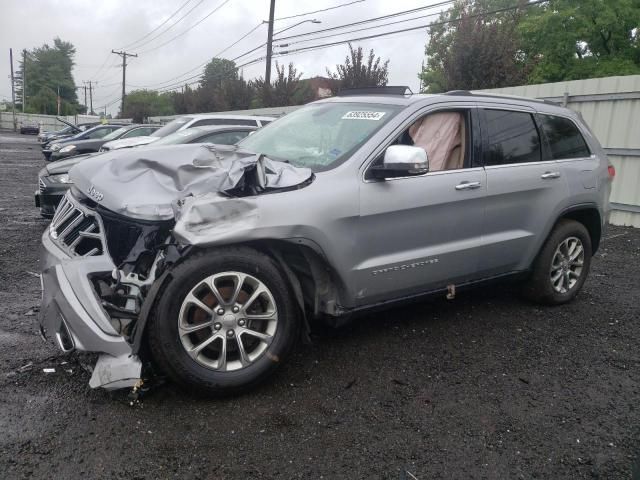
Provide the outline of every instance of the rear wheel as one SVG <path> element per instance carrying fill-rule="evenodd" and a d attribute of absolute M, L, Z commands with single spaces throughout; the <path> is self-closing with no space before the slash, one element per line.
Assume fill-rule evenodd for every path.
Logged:
<path fill-rule="evenodd" d="M 537 302 L 547 304 L 561 304 L 573 300 L 584 284 L 590 267 L 592 251 L 591 240 L 588 231 L 581 223 L 569 219 L 559 221 L 550 234 L 533 265 L 532 274 L 525 287 L 524 291 L 527 297 Z"/>
<path fill-rule="evenodd" d="M 298 337 L 299 321 L 287 285 L 276 266 L 270 258 L 254 250 L 246 248 L 230 248 L 197 253 L 176 267 L 171 280 L 162 293 L 149 326 L 149 341 L 153 357 L 172 379 L 181 384 L 211 394 L 233 394 L 252 388 L 272 374 L 289 352 Z"/>

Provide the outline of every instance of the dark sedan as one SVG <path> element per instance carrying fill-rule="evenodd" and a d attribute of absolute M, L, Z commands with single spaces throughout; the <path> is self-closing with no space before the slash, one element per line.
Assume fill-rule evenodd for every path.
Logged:
<path fill-rule="evenodd" d="M 52 217 L 59 202 L 69 188 L 73 185 L 69 178 L 68 171 L 79 162 L 98 155 L 109 155 L 110 159 L 117 151 L 106 153 L 93 153 L 76 156 L 49 164 L 39 172 L 38 189 L 35 193 L 35 203 L 43 217 L 48 218 Z M 258 128 L 250 126 L 206 126 L 204 127 L 196 127 L 171 134 L 158 140 L 154 144 L 137 147 L 138 149 L 155 148 L 162 145 L 169 145 L 193 143 L 212 143 L 229 145 L 234 144 Z"/>
<path fill-rule="evenodd" d="M 39 126 L 38 122 L 31 120 L 23 120 L 20 124 L 20 134 L 29 134 L 38 135 L 40 130 L 40 126 Z"/>
<path fill-rule="evenodd" d="M 98 125 L 101 123 L 99 122 L 92 122 L 75 125 L 61 118 L 56 117 L 57 120 L 66 125 L 66 127 L 56 131 L 46 131 L 39 133 L 37 140 L 41 143 L 43 148 L 45 148 L 47 143 L 64 138 L 71 137 Z"/>
<path fill-rule="evenodd" d="M 101 138 L 95 138 L 72 140 L 70 139 L 64 142 L 64 146 L 57 150 L 53 150 L 50 156 L 50 161 L 57 161 L 66 158 L 82 154 L 98 152 L 104 143 L 113 140 L 138 137 L 150 135 L 158 129 L 161 125 L 147 125 L 135 124 L 120 127 Z"/>
<path fill-rule="evenodd" d="M 71 137 L 51 142 L 43 148 L 42 152 L 46 160 L 50 161 L 52 153 L 60 150 L 69 142 L 92 139 L 100 139 L 112 132 L 122 127 L 122 125 L 99 125 L 77 134 Z"/>

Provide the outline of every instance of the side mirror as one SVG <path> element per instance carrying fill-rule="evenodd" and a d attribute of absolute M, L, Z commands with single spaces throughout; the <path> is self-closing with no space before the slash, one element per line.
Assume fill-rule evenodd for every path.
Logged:
<path fill-rule="evenodd" d="M 374 178 L 382 179 L 421 175 L 429 171 L 429 164 L 427 154 L 423 148 L 405 145 L 392 145 L 386 149 L 382 164 L 374 166 L 370 170 Z"/>

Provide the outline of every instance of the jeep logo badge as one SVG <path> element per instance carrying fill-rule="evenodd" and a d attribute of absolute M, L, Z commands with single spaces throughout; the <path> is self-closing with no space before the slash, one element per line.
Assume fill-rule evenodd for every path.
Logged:
<path fill-rule="evenodd" d="M 95 189 L 96 188 L 92 185 L 91 185 L 88 190 L 87 192 L 91 198 L 92 198 L 98 202 L 102 200 L 103 198 L 104 197 L 102 193 Z"/>

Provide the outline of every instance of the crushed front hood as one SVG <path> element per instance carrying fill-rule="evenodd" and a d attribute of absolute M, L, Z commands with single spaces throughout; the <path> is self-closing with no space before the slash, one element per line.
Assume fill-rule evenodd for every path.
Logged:
<path fill-rule="evenodd" d="M 180 145 L 119 150 L 86 159 L 70 170 L 70 178 L 81 192 L 111 211 L 134 218 L 149 220 L 168 220 L 174 217 L 173 203 L 187 197 L 219 192 L 230 192 L 240 187 L 251 187 L 258 191 L 295 187 L 309 180 L 313 174 L 310 169 L 297 167 L 230 146 L 199 144 Z"/>

